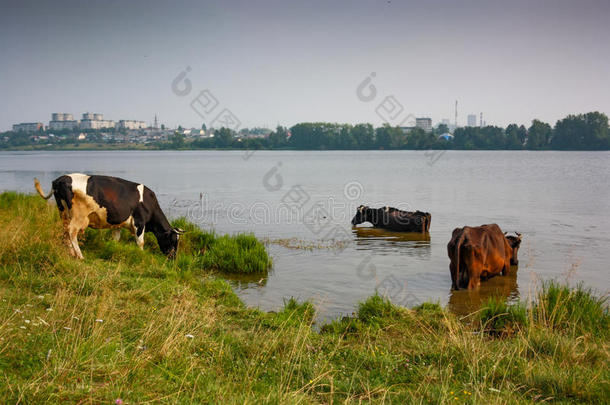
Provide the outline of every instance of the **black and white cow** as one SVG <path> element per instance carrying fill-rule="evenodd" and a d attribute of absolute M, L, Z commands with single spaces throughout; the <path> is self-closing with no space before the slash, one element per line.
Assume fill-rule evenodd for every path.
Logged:
<path fill-rule="evenodd" d="M 431 220 L 431 215 L 427 212 L 417 211 L 413 212 L 403 211 L 396 208 L 386 206 L 386 207 L 375 209 L 362 205 L 359 206 L 355 215 L 352 220 L 352 225 L 354 226 L 368 221 L 376 227 L 382 228 L 394 231 L 405 232 L 412 232 L 425 233 L 429 232 Z"/>
<path fill-rule="evenodd" d="M 82 260 L 83 256 L 78 244 L 77 235 L 88 227 L 99 229 L 114 229 L 113 236 L 117 241 L 120 237 L 120 228 L 128 228 L 136 238 L 137 245 L 142 249 L 144 245 L 144 232 L 152 232 L 155 236 L 162 252 L 168 256 L 173 258 L 177 249 L 179 236 L 184 231 L 172 227 L 160 207 L 154 192 L 144 185 L 114 177 L 74 173 L 58 177 L 52 183 L 52 191 L 45 195 L 38 180 L 34 179 L 36 191 L 45 199 L 54 196 L 63 222 L 64 230 L 72 254 Z"/>

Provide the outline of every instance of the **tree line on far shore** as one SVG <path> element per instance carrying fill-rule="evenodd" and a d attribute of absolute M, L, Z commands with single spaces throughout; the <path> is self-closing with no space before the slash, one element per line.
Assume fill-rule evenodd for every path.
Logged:
<path fill-rule="evenodd" d="M 598 112 L 570 115 L 556 122 L 554 127 L 544 122 L 535 119 L 527 129 L 524 125 L 511 124 L 504 128 L 496 126 L 472 127 L 459 127 L 453 131 L 453 138 L 442 136 L 450 131 L 443 123 L 428 133 L 420 128 L 410 128 L 406 130 L 397 126 L 384 125 L 375 129 L 371 124 L 301 123 L 288 128 L 279 126 L 266 137 L 245 137 L 228 128 L 214 129 L 214 137 L 200 138 L 187 138 L 178 131 L 167 140 L 147 144 L 149 148 L 162 149 L 285 149 L 308 150 L 415 150 L 438 149 L 475 150 L 610 150 L 610 131 L 606 114 Z M 28 135 L 23 133 L 7 132 L 0 135 L 0 148 L 18 147 L 29 144 Z"/>
<path fill-rule="evenodd" d="M 610 134 L 607 115 L 597 112 L 591 112 L 586 114 L 570 115 L 558 121 L 554 127 L 539 120 L 534 120 L 529 128 L 522 125 L 511 124 L 504 128 L 496 126 L 472 127 L 459 127 L 453 133 L 453 139 L 441 136 L 449 132 L 447 126 L 441 124 L 431 132 L 427 132 L 420 128 L 412 128 L 406 131 L 399 127 L 387 125 L 375 128 L 371 124 L 305 123 L 296 124 L 289 129 L 279 126 L 265 138 L 239 138 L 232 130 L 225 128 L 216 130 L 213 138 L 203 138 L 190 141 L 176 134 L 169 142 L 159 145 L 162 148 L 228 148 L 324 150 L 401 150 L 443 149 L 474 150 L 610 150 Z"/>

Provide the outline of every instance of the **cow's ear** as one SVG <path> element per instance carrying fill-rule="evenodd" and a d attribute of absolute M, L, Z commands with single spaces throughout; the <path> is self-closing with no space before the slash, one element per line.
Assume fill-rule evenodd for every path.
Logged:
<path fill-rule="evenodd" d="M 177 234 L 180 235 L 185 233 L 186 231 L 183 230 L 179 228 L 173 228 L 172 231 Z"/>

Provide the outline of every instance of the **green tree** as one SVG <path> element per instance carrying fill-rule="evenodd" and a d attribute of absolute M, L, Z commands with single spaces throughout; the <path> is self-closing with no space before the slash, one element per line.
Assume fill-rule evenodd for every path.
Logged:
<path fill-rule="evenodd" d="M 214 142 L 217 147 L 222 148 L 227 148 L 231 146 L 235 137 L 235 132 L 228 128 L 223 127 L 218 130 L 215 130 L 214 135 Z"/>
<path fill-rule="evenodd" d="M 436 142 L 436 137 L 433 132 L 427 132 L 421 128 L 414 128 L 407 134 L 406 141 L 406 147 L 409 149 L 417 149 L 415 150 L 429 149 L 433 148 Z"/>
<path fill-rule="evenodd" d="M 288 136 L 287 138 L 288 132 L 286 128 L 278 125 L 275 131 L 271 132 L 268 137 L 268 141 L 269 147 L 274 148 L 278 148 L 285 147 L 287 144 Z"/>
<path fill-rule="evenodd" d="M 537 150 L 547 148 L 549 144 L 551 137 L 552 133 L 552 129 L 550 125 L 541 121 L 534 119 L 532 122 L 532 124 L 528 130 L 527 135 L 526 148 L 532 150 Z"/>
<path fill-rule="evenodd" d="M 373 147 L 374 141 L 375 132 L 373 126 L 370 124 L 358 124 L 351 128 L 350 134 L 352 138 L 353 138 L 357 148 L 362 149 L 369 149 Z"/>
<path fill-rule="evenodd" d="M 435 130 L 435 134 L 437 135 L 441 135 L 449 132 L 449 129 L 447 125 L 445 124 L 439 124 Z"/>
<path fill-rule="evenodd" d="M 518 149 L 522 149 L 526 136 L 526 130 L 524 126 L 519 126 L 515 124 L 511 124 L 505 129 L 506 144 L 506 148 L 515 150 Z"/>
<path fill-rule="evenodd" d="M 375 147 L 379 149 L 395 149 L 404 147 L 406 144 L 406 135 L 402 128 L 395 126 L 391 126 L 386 123 L 381 127 L 377 128 L 375 134 Z"/>
<path fill-rule="evenodd" d="M 551 145 L 554 149 L 571 150 L 594 150 L 608 148 L 610 145 L 610 136 L 608 126 L 608 118 L 605 114 L 597 112 L 591 112 L 586 114 L 570 115 L 556 123 L 553 137 L 551 141 Z"/>
<path fill-rule="evenodd" d="M 172 148 L 177 149 L 183 148 L 185 145 L 185 137 L 183 134 L 176 132 L 175 134 L 171 136 L 170 140 Z"/>

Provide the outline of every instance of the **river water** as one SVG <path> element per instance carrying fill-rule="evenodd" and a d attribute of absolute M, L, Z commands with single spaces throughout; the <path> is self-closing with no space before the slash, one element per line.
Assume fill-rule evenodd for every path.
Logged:
<path fill-rule="evenodd" d="M 103 151 L 72 151 L 68 152 L 0 152 L 0 189 L 33 192 L 32 177 L 39 177 L 45 190 L 50 189 L 50 181 L 62 174 L 76 172 L 111 175 L 146 184 L 155 191 L 168 217 L 185 215 L 204 228 L 223 233 L 250 231 L 267 241 L 275 265 L 267 278 L 252 277 L 229 280 L 246 304 L 275 311 L 289 297 L 313 300 L 325 319 L 354 312 L 358 302 L 377 291 L 399 304 L 411 306 L 423 301 L 436 301 L 461 314 L 476 309 L 481 300 L 496 294 L 511 300 L 528 298 L 539 280 L 552 279 L 574 283 L 580 281 L 604 294 L 610 286 L 609 270 L 610 256 L 610 152 L 450 151 Z M 509 275 L 484 282 L 479 290 L 452 292 L 446 246 L 455 227 L 496 222 L 505 231 L 518 231 L 524 235 L 519 255 L 520 263 Z M 352 229 L 350 221 L 360 204 L 379 207 L 388 205 L 403 209 L 428 211 L 433 216 L 428 236 L 385 232 L 362 225 Z"/>

